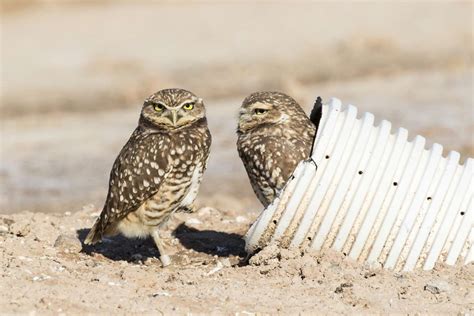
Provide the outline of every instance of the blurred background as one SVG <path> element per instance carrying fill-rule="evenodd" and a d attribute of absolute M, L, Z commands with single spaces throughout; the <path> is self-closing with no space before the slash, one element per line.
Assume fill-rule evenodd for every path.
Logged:
<path fill-rule="evenodd" d="M 237 110 L 244 97 L 257 90 L 278 90 L 291 94 L 309 113 L 314 99 L 319 95 L 326 101 L 333 96 L 357 106 L 360 112 L 371 111 L 379 119 L 391 120 L 395 127 L 405 126 L 412 135 L 421 134 L 431 142 L 439 142 L 447 150 L 458 150 L 465 156 L 474 156 L 473 57 L 473 2 L 433 2 L 427 1 L 395 2 L 274 2 L 114 1 L 41 1 L 1 0 L 1 62 L 0 213 L 11 213 L 23 210 L 50 212 L 77 211 L 90 202 L 100 208 L 106 195 L 108 174 L 116 156 L 136 125 L 143 99 L 157 90 L 173 87 L 186 88 L 204 98 L 214 142 L 209 165 L 197 203 L 242 212 L 258 212 L 261 207 L 252 192 L 235 147 Z"/>

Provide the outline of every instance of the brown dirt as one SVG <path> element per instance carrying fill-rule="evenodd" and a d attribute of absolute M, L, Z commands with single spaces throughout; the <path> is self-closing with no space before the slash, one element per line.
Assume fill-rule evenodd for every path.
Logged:
<path fill-rule="evenodd" d="M 83 248 L 81 244 L 98 211 L 94 206 L 88 206 L 73 214 L 20 213 L 0 216 L 0 263 L 3 268 L 0 275 L 0 308 L 3 313 L 22 313 L 37 312 L 41 314 L 70 313 L 158 313 L 173 314 L 202 313 L 248 315 L 256 313 L 285 314 L 308 313 L 430 313 L 464 314 L 474 311 L 474 264 L 452 268 L 440 266 L 430 272 L 401 273 L 379 270 L 371 270 L 336 253 L 301 253 L 296 250 L 281 250 L 273 244 L 245 262 L 243 235 L 256 214 L 244 217 L 232 211 L 223 211 L 206 207 L 193 214 L 178 214 L 167 226 L 167 243 L 174 262 L 170 267 L 162 268 L 157 257 L 158 253 L 151 240 L 129 240 L 119 236 L 108 239 L 96 246 Z"/>

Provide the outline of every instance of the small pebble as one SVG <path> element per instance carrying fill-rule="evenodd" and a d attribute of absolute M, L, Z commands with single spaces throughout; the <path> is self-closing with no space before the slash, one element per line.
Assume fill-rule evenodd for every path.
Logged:
<path fill-rule="evenodd" d="M 243 216 L 237 216 L 235 220 L 236 220 L 237 223 L 243 223 L 247 222 L 247 218 Z"/>
<path fill-rule="evenodd" d="M 5 234 L 9 232 L 9 230 L 7 226 L 5 225 L 0 225 L 0 234 Z"/>
<path fill-rule="evenodd" d="M 147 258 L 144 262 L 145 267 L 146 266 L 150 266 L 159 265 L 159 260 L 156 258 L 151 257 Z"/>
<path fill-rule="evenodd" d="M 65 251 L 67 250 L 68 252 L 75 253 L 79 253 L 82 249 L 82 245 L 80 241 L 76 236 L 68 235 L 60 234 L 62 235 L 59 235 L 54 244 L 54 248 L 59 248 Z"/>
<path fill-rule="evenodd" d="M 15 223 L 15 221 L 9 218 L 3 218 L 2 220 L 4 225 L 8 226 L 13 225 L 11 224 Z"/>
<path fill-rule="evenodd" d="M 225 258 L 221 260 L 221 262 L 224 267 L 231 267 L 231 263 L 229 259 L 230 258 Z"/>
<path fill-rule="evenodd" d="M 371 271 L 368 271 L 370 272 L 366 272 L 364 275 L 365 280 L 366 279 L 376 276 L 376 273 Z"/>
<path fill-rule="evenodd" d="M 440 294 L 440 292 L 439 288 L 433 285 L 427 284 L 424 286 L 424 290 L 429 292 L 433 294 Z"/>
<path fill-rule="evenodd" d="M 33 260 L 34 259 L 22 256 L 18 256 L 18 259 L 23 261 L 32 262 Z"/>
<path fill-rule="evenodd" d="M 30 228 L 29 224 L 15 223 L 14 223 L 10 225 L 9 231 L 18 237 L 23 237 L 27 236 L 30 232 Z"/>
<path fill-rule="evenodd" d="M 218 260 L 216 267 L 210 270 L 206 275 L 209 276 L 219 271 L 223 268 L 223 264 L 219 261 Z"/>
<path fill-rule="evenodd" d="M 88 267 L 95 267 L 99 265 L 94 261 L 92 260 L 87 260 L 86 262 L 85 260 L 85 265 Z"/>
<path fill-rule="evenodd" d="M 151 294 L 151 297 L 161 297 L 159 296 L 169 297 L 172 295 L 166 292 L 158 292 L 156 293 Z"/>
<path fill-rule="evenodd" d="M 51 279 L 51 276 L 43 274 L 39 275 L 41 276 L 37 276 L 33 277 L 33 281 L 41 281 L 49 279 Z"/>
<path fill-rule="evenodd" d="M 353 286 L 352 283 L 345 282 L 347 283 L 343 283 L 335 289 L 335 293 L 342 293 L 344 290 L 344 288 L 348 288 Z"/>
<path fill-rule="evenodd" d="M 197 213 L 200 216 L 208 216 L 212 214 L 214 212 L 218 212 L 217 210 L 211 207 L 203 207 L 198 210 Z"/>
<path fill-rule="evenodd" d="M 443 280 L 438 280 L 434 279 L 436 280 L 432 280 L 427 283 L 426 286 L 429 286 L 437 288 L 439 291 L 440 292 L 450 292 L 452 289 L 448 282 L 447 282 Z"/>
<path fill-rule="evenodd" d="M 195 218 L 191 218 L 187 220 L 186 220 L 185 224 L 189 226 L 192 225 L 198 225 L 203 223 L 199 220 Z"/>

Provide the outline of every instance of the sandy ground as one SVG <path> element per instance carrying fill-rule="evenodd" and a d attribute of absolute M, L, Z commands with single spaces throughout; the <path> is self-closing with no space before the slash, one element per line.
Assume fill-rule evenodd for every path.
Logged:
<path fill-rule="evenodd" d="M 336 253 L 302 253 L 270 247 L 246 261 L 242 236 L 262 209 L 252 191 L 235 149 L 237 108 L 247 94 L 261 89 L 280 90 L 293 95 L 308 112 L 316 96 L 335 97 L 376 115 L 376 120 L 391 120 L 394 129 L 405 126 L 412 136 L 419 134 L 449 150 L 460 151 L 464 157 L 474 155 L 473 62 L 472 2 L 364 3 L 297 3 L 226 4 L 151 1 L 130 2 L 94 1 L 86 4 L 72 1 L 29 1 L 3 0 L 1 16 L 0 221 L 0 312 L 20 314 L 147 313 L 159 314 L 212 313 L 216 314 L 413 313 L 473 314 L 474 265 L 451 268 L 440 266 L 430 272 L 401 273 L 390 271 L 373 271 Z M 161 88 L 174 86 L 191 89 L 205 100 L 213 142 L 209 165 L 196 203 L 200 210 L 194 214 L 178 214 L 165 228 L 174 265 L 162 269 L 152 242 L 116 237 L 94 247 L 82 247 L 82 243 L 105 198 L 108 173 L 114 159 L 136 125 L 143 98 Z"/>
<path fill-rule="evenodd" d="M 246 262 L 241 236 L 246 230 L 253 216 L 244 217 L 232 211 L 204 208 L 193 214 L 179 217 L 169 223 L 167 244 L 175 263 L 164 269 L 156 258 L 157 253 L 151 241 L 132 241 L 120 237 L 109 239 L 96 247 L 82 248 L 81 243 L 99 210 L 89 206 L 76 213 L 59 214 L 23 213 L 0 217 L 0 263 L 3 268 L 0 273 L 0 306 L 3 313 L 24 313 L 35 312 L 42 314 L 112 313 L 116 314 L 143 313 L 185 314 L 190 313 L 250 315 L 255 313 L 284 314 L 347 313 L 407 313 L 468 314 L 474 312 L 474 265 L 455 267 L 438 267 L 432 272 L 402 273 L 369 269 L 336 253 L 301 253 L 297 251 L 280 250 L 276 247 L 270 246 Z"/>

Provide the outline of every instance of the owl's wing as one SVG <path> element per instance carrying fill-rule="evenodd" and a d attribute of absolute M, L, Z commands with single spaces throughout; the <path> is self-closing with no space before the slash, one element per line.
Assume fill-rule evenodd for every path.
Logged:
<path fill-rule="evenodd" d="M 244 162 L 244 165 L 247 170 L 248 174 L 256 173 L 256 176 L 260 178 L 260 182 L 267 183 L 266 189 L 263 191 L 255 181 L 250 181 L 259 200 L 265 205 L 271 202 L 274 197 L 278 195 L 279 191 L 293 172 L 297 164 L 302 160 L 307 158 L 310 148 L 306 144 L 299 140 L 291 141 L 277 137 L 269 136 L 262 139 L 258 139 L 254 141 L 252 150 L 239 148 L 239 153 Z"/>
<path fill-rule="evenodd" d="M 105 232 L 109 225 L 114 223 L 139 207 L 149 198 L 157 193 L 163 180 L 169 172 L 169 164 L 167 158 L 159 148 L 162 143 L 167 140 L 165 135 L 157 133 L 154 134 L 146 133 L 137 128 L 116 159 L 110 174 L 109 189 L 104 207 L 98 220 L 89 235 L 86 239 L 86 243 L 94 243 L 102 238 L 103 233 Z"/>
<path fill-rule="evenodd" d="M 300 161 L 308 158 L 308 146 L 302 141 L 298 140 L 294 142 L 286 141 L 283 142 L 281 141 L 269 142 L 270 147 L 269 150 L 277 153 L 279 152 L 283 153 L 283 156 L 277 156 L 272 158 L 278 162 L 282 178 L 278 177 L 273 177 L 270 174 L 269 182 L 273 182 L 274 187 L 283 187 L 285 181 L 282 183 L 277 183 L 283 179 L 289 179 L 289 178 Z M 273 157 L 267 156 L 263 159 L 267 161 Z"/>

